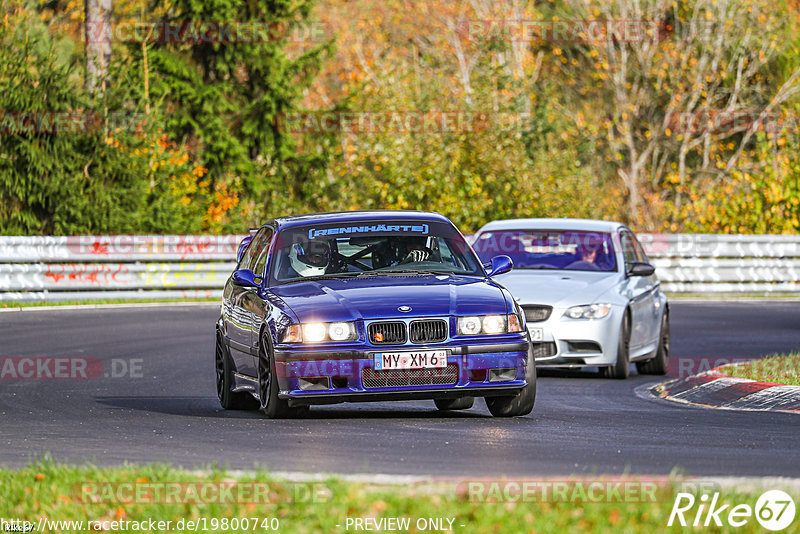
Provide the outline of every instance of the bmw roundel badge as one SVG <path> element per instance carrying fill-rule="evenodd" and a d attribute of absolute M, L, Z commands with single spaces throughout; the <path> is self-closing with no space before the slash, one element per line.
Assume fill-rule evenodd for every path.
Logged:
<path fill-rule="evenodd" d="M 405 305 L 398 307 L 398 309 L 401 312 L 408 312 L 412 310 L 412 309 L 410 306 Z"/>

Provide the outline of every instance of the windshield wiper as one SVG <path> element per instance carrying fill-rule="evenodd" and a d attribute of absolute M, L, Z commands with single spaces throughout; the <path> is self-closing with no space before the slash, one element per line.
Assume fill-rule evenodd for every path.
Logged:
<path fill-rule="evenodd" d="M 395 274 L 403 274 L 426 275 L 452 275 L 457 273 L 450 271 L 430 270 L 424 269 L 380 269 L 382 270 L 369 271 L 359 274 L 362 275 Z"/>
<path fill-rule="evenodd" d="M 290 279 L 282 283 L 292 283 L 312 281 L 332 279 L 342 278 L 346 278 L 355 277 L 362 274 L 364 274 L 360 272 L 346 272 L 342 273 L 334 273 L 312 276 Z"/>

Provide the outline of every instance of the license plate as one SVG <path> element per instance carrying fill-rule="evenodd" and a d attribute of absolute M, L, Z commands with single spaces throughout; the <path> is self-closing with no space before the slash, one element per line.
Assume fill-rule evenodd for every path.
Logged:
<path fill-rule="evenodd" d="M 543 328 L 537 327 L 533 327 L 528 329 L 530 334 L 531 340 L 532 341 L 543 341 Z"/>
<path fill-rule="evenodd" d="M 400 352 L 373 353 L 375 370 L 392 370 L 413 369 L 436 368 L 445 368 L 447 365 L 447 351 L 441 350 L 436 351 Z"/>

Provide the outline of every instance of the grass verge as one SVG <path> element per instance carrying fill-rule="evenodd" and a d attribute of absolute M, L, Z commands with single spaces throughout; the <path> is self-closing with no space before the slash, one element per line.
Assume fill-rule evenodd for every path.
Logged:
<path fill-rule="evenodd" d="M 750 379 L 758 381 L 800 386 L 800 353 L 792 353 L 794 354 L 772 356 L 736 365 L 725 367 L 724 372 L 730 376 Z"/>
<path fill-rule="evenodd" d="M 380 521 L 384 519 L 408 520 L 409 527 L 400 532 L 448 531 L 470 533 L 657 532 L 667 530 L 681 531 L 681 526 L 666 527 L 678 491 L 688 491 L 696 496 L 696 505 L 684 515 L 689 523 L 693 522 L 702 496 L 719 492 L 718 503 L 754 507 L 763 489 L 715 488 L 712 483 L 683 485 L 677 478 L 639 479 L 628 477 L 537 480 L 538 490 L 528 494 L 507 488 L 519 488 L 520 481 L 476 479 L 470 483 L 450 481 L 400 485 L 382 485 L 331 478 L 310 482 L 279 481 L 262 472 L 239 476 L 217 469 L 196 473 L 159 465 L 114 468 L 76 467 L 40 462 L 18 471 L 0 470 L 0 518 L 31 521 L 37 531 L 79 532 L 89 530 L 88 521 L 101 521 L 100 530 L 118 532 L 182 532 L 195 530 L 187 521 L 199 522 L 198 532 L 272 531 L 302 533 L 357 531 L 352 524 L 356 519 Z M 713 531 L 745 533 L 763 530 L 753 515 L 744 527 L 725 527 Z M 797 503 L 800 496 L 797 484 L 788 490 Z M 44 523 L 50 527 L 38 529 L 42 518 L 62 524 Z M 160 521 L 171 521 L 169 528 L 152 527 Z M 63 521 L 82 521 L 80 525 Z M 233 488 L 225 493 L 222 487 Z"/>

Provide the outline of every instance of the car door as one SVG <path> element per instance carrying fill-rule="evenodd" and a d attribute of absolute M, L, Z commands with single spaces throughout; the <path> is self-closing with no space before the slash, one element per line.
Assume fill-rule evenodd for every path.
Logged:
<path fill-rule="evenodd" d="M 646 300 L 649 310 L 649 314 L 642 314 L 647 317 L 646 332 L 646 345 L 651 346 L 657 342 L 660 334 L 660 320 L 661 316 L 660 309 L 660 283 L 656 275 L 653 274 L 647 277 L 641 277 L 647 279 L 648 296 Z M 651 263 L 638 239 L 634 235 L 634 242 L 636 249 L 637 261 L 647 263 Z"/>
<path fill-rule="evenodd" d="M 631 324 L 630 353 L 631 357 L 638 356 L 649 341 L 649 331 L 653 306 L 652 299 L 652 284 L 647 277 L 637 276 L 626 276 L 623 288 L 623 294 L 629 301 L 629 308 L 631 312 Z M 620 242 L 625 264 L 625 272 L 627 272 L 631 263 L 640 261 L 637 253 L 635 236 L 629 230 L 625 229 L 620 232 Z"/>
<path fill-rule="evenodd" d="M 257 296 L 257 289 L 233 285 L 227 308 L 229 310 L 225 318 L 227 335 L 230 342 L 230 352 L 238 372 L 252 376 L 256 376 L 253 357 L 250 351 L 252 344 L 251 336 L 253 320 L 251 309 L 253 296 Z M 269 226 L 260 229 L 243 255 L 237 268 L 254 270 L 261 255 L 268 246 L 274 231 Z"/>
<path fill-rule="evenodd" d="M 242 297 L 240 304 L 242 311 L 249 317 L 249 337 L 248 344 L 250 348 L 252 370 L 255 377 L 258 361 L 257 350 L 259 343 L 258 338 L 265 308 L 261 291 L 256 288 L 251 288 Z M 256 276 L 255 281 L 265 288 L 266 272 L 274 232 L 273 228 L 267 228 L 264 237 L 264 244 L 259 251 L 251 269 Z"/>

